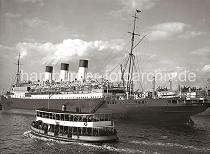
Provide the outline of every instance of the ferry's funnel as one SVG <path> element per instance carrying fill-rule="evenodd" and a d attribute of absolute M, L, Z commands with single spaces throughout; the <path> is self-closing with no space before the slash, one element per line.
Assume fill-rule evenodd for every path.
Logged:
<path fill-rule="evenodd" d="M 53 66 L 46 66 L 45 73 L 45 81 L 47 81 L 50 80 L 48 81 L 52 80 L 53 68 Z"/>
<path fill-rule="evenodd" d="M 69 72 L 69 64 L 63 63 L 61 63 L 60 74 L 60 80 L 63 81 L 68 81 L 69 77 L 68 70 Z"/>
<path fill-rule="evenodd" d="M 86 80 L 86 77 L 88 65 L 88 60 L 80 60 L 79 63 L 78 76 L 78 80 L 83 82 L 84 81 Z"/>

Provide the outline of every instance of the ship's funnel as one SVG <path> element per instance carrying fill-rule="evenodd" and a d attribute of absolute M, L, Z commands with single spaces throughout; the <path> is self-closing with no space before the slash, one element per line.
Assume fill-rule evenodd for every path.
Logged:
<path fill-rule="evenodd" d="M 78 80 L 83 82 L 84 81 L 86 80 L 86 77 L 88 65 L 88 60 L 80 60 L 79 63 L 78 76 Z"/>
<path fill-rule="evenodd" d="M 46 66 L 45 73 L 45 81 L 49 81 L 47 80 L 51 81 L 52 79 L 53 70 L 53 66 Z"/>
<path fill-rule="evenodd" d="M 69 72 L 69 64 L 63 63 L 61 63 L 60 74 L 60 80 L 63 81 L 68 81 L 69 77 L 68 70 Z"/>

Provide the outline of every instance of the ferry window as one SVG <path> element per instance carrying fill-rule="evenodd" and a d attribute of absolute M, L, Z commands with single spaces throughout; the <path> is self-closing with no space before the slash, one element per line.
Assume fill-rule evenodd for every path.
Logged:
<path fill-rule="evenodd" d="M 203 103 L 205 101 L 203 100 L 199 100 L 199 103 Z"/>
<path fill-rule="evenodd" d="M 49 113 L 46 113 L 46 118 L 49 118 Z"/>
<path fill-rule="evenodd" d="M 58 114 L 56 114 L 56 120 L 60 120 L 60 115 Z"/>
<path fill-rule="evenodd" d="M 172 100 L 172 103 L 175 104 L 177 103 L 177 100 Z"/>
<path fill-rule="evenodd" d="M 47 118 L 47 113 L 44 113 L 44 118 Z"/>
<path fill-rule="evenodd" d="M 43 113 L 41 111 L 40 113 L 40 117 L 43 117 Z"/>
<path fill-rule="evenodd" d="M 73 121 L 78 121 L 78 117 L 76 116 L 72 117 L 74 118 Z"/>
<path fill-rule="evenodd" d="M 108 117 L 106 113 L 104 116 L 104 121 L 107 121 Z"/>
<path fill-rule="evenodd" d="M 52 113 L 49 113 L 49 118 L 52 119 Z"/>
<path fill-rule="evenodd" d="M 73 121 L 73 116 L 71 114 L 70 117 L 69 121 Z"/>
<path fill-rule="evenodd" d="M 42 117 L 44 118 L 45 117 L 45 113 L 43 111 L 42 113 Z"/>
<path fill-rule="evenodd" d="M 82 121 L 82 117 L 80 115 L 78 118 L 79 121 Z"/>
<path fill-rule="evenodd" d="M 106 114 L 105 117 L 105 121 L 108 121 L 109 119 L 109 114 Z"/>
<path fill-rule="evenodd" d="M 61 120 L 64 120 L 64 114 L 61 114 Z"/>
<path fill-rule="evenodd" d="M 191 103 L 191 100 L 186 100 L 186 103 L 189 104 Z"/>
<path fill-rule="evenodd" d="M 52 119 L 55 119 L 55 114 L 52 114 Z"/>
<path fill-rule="evenodd" d="M 101 121 L 105 121 L 105 116 L 106 115 L 102 114 L 100 119 Z"/>
<path fill-rule="evenodd" d="M 69 121 L 69 115 L 65 114 L 65 121 Z"/>

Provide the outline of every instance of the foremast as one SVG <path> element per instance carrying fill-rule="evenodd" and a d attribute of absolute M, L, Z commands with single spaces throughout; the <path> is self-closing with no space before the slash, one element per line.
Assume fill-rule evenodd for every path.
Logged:
<path fill-rule="evenodd" d="M 137 14 L 141 12 L 140 10 L 136 9 L 135 14 L 136 15 L 132 16 L 134 18 L 133 31 L 131 32 L 127 32 L 131 34 L 131 49 L 130 49 L 128 61 L 129 61 L 128 72 L 127 84 L 126 88 L 126 92 L 131 94 L 133 91 L 133 71 L 135 64 L 135 57 L 133 53 L 133 51 L 135 47 L 134 48 L 135 37 L 136 35 L 140 36 L 139 34 L 135 33 L 136 27 L 136 19 L 138 18 L 137 15 Z"/>

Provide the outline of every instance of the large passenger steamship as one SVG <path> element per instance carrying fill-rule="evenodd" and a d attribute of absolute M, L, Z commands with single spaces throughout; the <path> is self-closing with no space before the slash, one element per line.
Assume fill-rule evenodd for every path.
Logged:
<path fill-rule="evenodd" d="M 181 123 L 189 121 L 191 116 L 204 111 L 209 107 L 209 105 L 204 97 L 193 99 L 179 96 L 178 94 L 165 98 L 156 96 L 155 88 L 153 88 L 153 95 L 149 95 L 146 97 L 141 97 L 140 93 L 134 91 L 132 74 L 134 69 L 135 64 L 133 50 L 139 43 L 134 46 L 135 30 L 135 24 L 137 15 L 140 11 L 136 10 L 134 18 L 134 27 L 131 33 L 132 37 L 131 51 L 129 52 L 126 64 L 121 65 L 122 66 L 122 84 L 116 86 L 104 79 L 100 81 L 86 78 L 88 64 L 88 60 L 80 60 L 77 80 L 68 81 L 68 76 L 69 64 L 63 63 L 61 64 L 60 77 L 60 82 L 56 82 L 52 80 L 53 66 L 46 66 L 45 77 L 44 81 L 36 82 L 26 82 L 24 83 L 20 81 L 20 71 L 19 67 L 20 61 L 20 57 L 18 60 L 18 64 L 17 79 L 11 90 L 2 96 L 2 105 L 4 110 L 21 109 L 34 110 L 38 108 L 42 108 L 59 109 L 60 106 L 65 105 L 69 111 L 93 113 L 102 112 L 111 112 L 114 118 L 137 118 L 141 120 L 141 122 L 181 122 Z M 126 69 L 127 67 L 128 73 L 127 81 L 124 80 L 123 75 Z"/>

